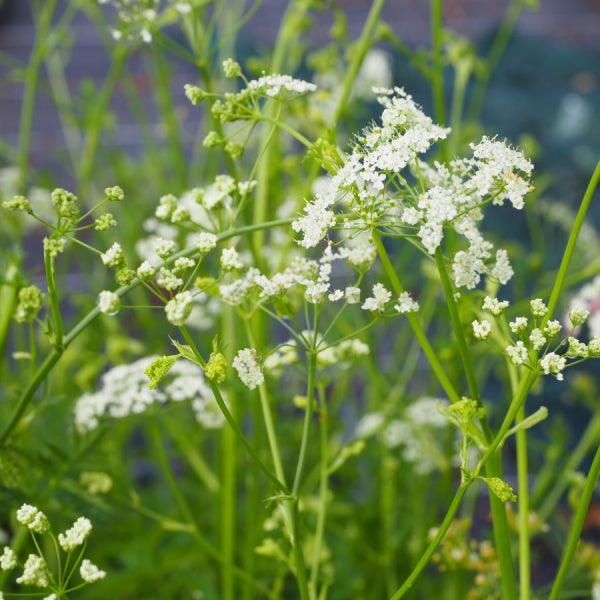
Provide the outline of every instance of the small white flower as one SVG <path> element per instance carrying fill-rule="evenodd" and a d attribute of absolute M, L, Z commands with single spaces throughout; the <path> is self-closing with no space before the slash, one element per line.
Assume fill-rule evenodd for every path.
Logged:
<path fill-rule="evenodd" d="M 119 243 L 115 242 L 106 252 L 101 254 L 102 263 L 109 267 L 117 268 L 123 264 L 124 260 L 124 256 L 123 251 Z"/>
<path fill-rule="evenodd" d="M 41 557 L 34 554 L 29 554 L 24 566 L 24 570 L 22 575 L 16 579 L 17 583 L 28 585 L 33 585 L 39 587 L 47 587 L 49 583 L 48 574 L 45 561 Z"/>
<path fill-rule="evenodd" d="M 149 261 L 145 260 L 140 264 L 137 270 L 137 274 L 141 279 L 148 280 L 154 277 L 155 272 L 155 268 Z"/>
<path fill-rule="evenodd" d="M 516 345 L 507 347 L 506 351 L 511 361 L 514 365 L 521 365 L 525 363 L 528 358 L 528 354 L 527 349 L 522 341 L 517 341 Z"/>
<path fill-rule="evenodd" d="M 15 568 L 18 564 L 16 555 L 14 551 L 9 547 L 5 546 L 2 554 L 0 557 L 0 568 L 3 570 L 9 570 Z"/>
<path fill-rule="evenodd" d="M 332 292 L 332 293 L 328 294 L 328 300 L 332 302 L 335 302 L 339 300 L 344 297 L 344 291 L 340 290 L 341 289 L 337 289 Z"/>
<path fill-rule="evenodd" d="M 538 351 L 546 344 L 547 340 L 539 328 L 534 328 L 530 334 L 529 339 L 533 346 L 534 350 Z"/>
<path fill-rule="evenodd" d="M 154 249 L 156 254 L 161 258 L 165 259 L 172 255 L 176 251 L 176 246 L 175 241 L 163 238 L 158 238 L 155 243 Z"/>
<path fill-rule="evenodd" d="M 373 286 L 373 296 L 366 299 L 361 308 L 364 310 L 368 310 L 374 312 L 383 312 L 385 308 L 386 303 L 391 299 L 392 293 L 385 288 L 382 283 L 378 283 Z"/>
<path fill-rule="evenodd" d="M 528 319 L 522 316 L 515 318 L 515 320 L 509 323 L 510 330 L 514 333 L 518 333 L 522 331 L 527 327 L 528 323 Z"/>
<path fill-rule="evenodd" d="M 98 297 L 98 307 L 101 313 L 111 316 L 117 314 L 120 308 L 120 298 L 114 293 L 105 289 L 104 291 L 101 291 Z"/>
<path fill-rule="evenodd" d="M 344 293 L 347 304 L 355 304 L 360 302 L 360 288 L 351 286 L 347 286 Z"/>
<path fill-rule="evenodd" d="M 220 262 L 222 269 L 226 271 L 244 268 L 240 260 L 237 251 L 233 246 L 228 248 L 224 248 L 221 255 Z"/>
<path fill-rule="evenodd" d="M 402 292 L 399 297 L 397 302 L 394 307 L 398 312 L 402 314 L 410 312 L 415 312 L 419 310 L 419 306 L 418 302 L 414 300 L 411 296 L 409 292 Z"/>
<path fill-rule="evenodd" d="M 549 320 L 544 328 L 544 333 L 550 337 L 555 337 L 562 329 L 561 323 L 557 320 Z"/>
<path fill-rule="evenodd" d="M 18 522 L 26 526 L 33 531 L 37 533 L 45 533 L 50 527 L 49 521 L 43 512 L 31 505 L 27 504 L 23 504 L 20 509 L 17 510 L 16 517 Z"/>
<path fill-rule="evenodd" d="M 482 305 L 482 309 L 490 313 L 495 316 L 499 316 L 503 311 L 503 310 L 509 306 L 509 301 L 500 301 L 496 298 L 492 298 L 488 296 L 486 296 Z"/>
<path fill-rule="evenodd" d="M 67 530 L 64 534 L 60 533 L 58 535 L 58 541 L 62 549 L 67 552 L 71 551 L 82 544 L 88 536 L 92 529 L 92 525 L 88 518 L 83 517 L 79 517 L 75 522 L 71 528 Z"/>
<path fill-rule="evenodd" d="M 475 320 L 472 323 L 473 332 L 474 336 L 478 339 L 485 340 L 490 335 L 491 331 L 491 326 L 490 322 L 485 319 L 481 321 Z"/>
<path fill-rule="evenodd" d="M 205 232 L 201 232 L 197 237 L 196 242 L 196 246 L 201 253 L 205 254 L 216 247 L 217 243 L 217 236 L 211 233 Z"/>
<path fill-rule="evenodd" d="M 183 284 L 183 280 L 177 276 L 172 270 L 162 267 L 161 267 L 156 277 L 156 283 L 161 287 L 170 291 L 175 290 Z"/>
<path fill-rule="evenodd" d="M 233 361 L 232 365 L 236 370 L 241 381 L 251 390 L 255 389 L 256 387 L 264 382 L 264 376 L 257 360 L 257 353 L 255 349 L 251 348 L 246 348 L 238 351 Z"/>
<path fill-rule="evenodd" d="M 590 311 L 583 307 L 579 306 L 574 306 L 569 312 L 569 319 L 573 327 L 583 324 L 588 318 L 590 314 Z"/>
<path fill-rule="evenodd" d="M 178 326 L 183 326 L 190 314 L 192 309 L 192 296 L 191 292 L 187 290 L 178 294 L 165 305 L 165 311 L 167 319 L 171 324 Z"/>
<path fill-rule="evenodd" d="M 540 367 L 542 368 L 545 374 L 554 374 L 557 380 L 563 380 L 563 376 L 562 372 L 566 366 L 566 359 L 562 356 L 558 355 L 554 352 L 550 352 L 543 357 L 539 362 Z"/>
<path fill-rule="evenodd" d="M 106 572 L 100 569 L 88 559 L 84 559 L 80 566 L 80 574 L 82 578 L 85 582 L 92 583 L 97 581 L 105 577 Z"/>
<path fill-rule="evenodd" d="M 538 317 L 543 317 L 547 314 L 548 309 L 544 302 L 539 298 L 535 298 L 530 301 L 531 310 L 533 316 Z"/>

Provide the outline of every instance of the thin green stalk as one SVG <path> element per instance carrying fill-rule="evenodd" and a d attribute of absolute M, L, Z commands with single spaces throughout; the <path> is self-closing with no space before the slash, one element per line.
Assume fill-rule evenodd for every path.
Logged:
<path fill-rule="evenodd" d="M 257 453 L 247 440 L 227 406 L 217 385 L 210 381 L 210 385 L 218 405 L 222 412 L 225 419 L 236 435 L 250 456 L 263 472 L 276 487 L 277 490 L 281 490 L 283 494 L 289 494 L 289 491 L 285 483 L 278 478 L 264 463 L 260 458 Z M 199 351 L 186 327 L 179 328 L 184 338 L 199 364 L 205 369 L 206 362 Z"/>
<path fill-rule="evenodd" d="M 27 184 L 32 127 L 35 105 L 35 100 L 41 64 L 44 58 L 54 12 L 58 0 L 47 0 L 42 9 L 39 20 L 30 59 L 25 76 L 25 81 L 19 130 L 19 142 L 17 154 L 18 180 L 17 188 L 20 194 L 24 194 L 27 188 Z"/>
<path fill-rule="evenodd" d="M 9 258 L 9 263 L 6 269 L 2 284 L 0 286 L 0 306 L 2 309 L 0 312 L 0 365 L 5 356 L 4 349 L 6 345 L 15 308 L 17 302 L 20 272 L 20 260 L 13 256 Z"/>
<path fill-rule="evenodd" d="M 419 342 L 421 349 L 425 355 L 439 383 L 452 403 L 459 401 L 460 397 L 445 372 L 440 360 L 430 344 L 427 337 L 414 313 L 407 313 L 406 318 L 407 318 L 415 336 Z M 404 290 L 393 265 L 382 241 L 379 232 L 373 230 L 372 234 L 374 242 L 385 272 L 393 288 L 395 293 L 399 296 Z"/>
<path fill-rule="evenodd" d="M 390 600 L 398 600 L 404 596 L 410 589 L 420 574 L 428 564 L 437 548 L 441 542 L 455 517 L 460 507 L 463 498 L 472 480 L 461 483 L 453 499 L 443 520 L 434 537 L 410 574 L 399 589 L 393 595 Z"/>
<path fill-rule="evenodd" d="M 385 0 L 374 0 L 372 4 L 364 26 L 360 36 L 354 48 L 351 61 L 347 68 L 345 77 L 342 86 L 342 91 L 334 115 L 333 121 L 331 125 L 331 133 L 335 137 L 336 128 L 345 108 L 351 93 L 352 88 L 365 56 L 373 43 L 375 29 L 378 24 L 380 16 Z M 330 141 L 335 143 L 335 138 Z"/>
<path fill-rule="evenodd" d="M 548 304 L 548 311 L 541 326 L 545 325 L 555 312 L 564 284 L 567 272 L 574 252 L 578 237 L 594 194 L 600 180 L 600 161 L 598 161 L 588 185 L 577 213 L 563 256 Z"/>
<path fill-rule="evenodd" d="M 572 560 L 578 546 L 581 533 L 590 502 L 595 489 L 598 478 L 600 474 L 600 447 L 598 447 L 591 466 L 587 476 L 584 488 L 580 496 L 563 555 L 556 578 L 552 587 L 548 600 L 558 600 L 561 591 Z"/>
<path fill-rule="evenodd" d="M 445 266 L 441 250 L 438 248 L 435 254 L 436 263 L 444 292 L 454 334 L 472 398 L 482 407 L 482 403 L 477 382 L 471 358 L 464 335 L 464 330 L 457 307 L 453 289 Z M 495 543 L 499 561 L 504 599 L 515 598 L 517 593 L 514 575 L 514 571 L 510 547 L 509 530 L 504 504 L 494 495 L 490 495 L 490 502 Z M 486 466 L 486 475 L 492 477 L 502 477 L 501 457 L 497 453 Z M 492 440 L 492 434 L 485 413 L 480 422 L 485 438 L 488 443 Z"/>
<path fill-rule="evenodd" d="M 455 71 L 454 89 L 451 108 L 450 119 L 451 134 L 448 140 L 448 154 L 450 158 L 457 154 L 458 145 L 460 141 L 461 133 L 465 94 L 471 73 L 471 64 L 460 60 Z"/>
<path fill-rule="evenodd" d="M 162 119 L 165 129 L 169 153 L 169 159 L 172 164 L 176 187 L 181 191 L 185 189 L 187 176 L 186 169 L 186 160 L 176 111 L 171 95 L 172 83 L 170 75 L 171 66 L 167 62 L 162 50 L 154 44 L 152 55 L 156 80 L 154 88 L 156 91 L 157 103 L 162 115 Z"/>
<path fill-rule="evenodd" d="M 311 2 L 307 0 L 289 2 L 278 31 L 278 35 L 273 52 L 270 68 L 271 73 L 279 73 L 283 69 L 286 58 L 289 59 L 291 45 L 296 43 L 298 31 L 300 31 L 305 16 L 310 7 Z M 253 224 L 263 222 L 269 213 L 273 214 L 274 210 L 272 188 L 270 182 L 273 166 L 278 161 L 273 161 L 272 156 L 273 141 L 267 142 L 270 137 L 270 130 L 266 127 L 259 142 L 259 147 L 265 150 L 258 166 L 256 196 L 252 217 Z M 264 246 L 264 235 L 263 231 L 257 231 L 251 239 L 254 255 L 260 256 Z M 264 111 L 264 116 L 273 118 L 278 105 L 274 100 L 266 103 Z"/>
<path fill-rule="evenodd" d="M 57 349 L 62 349 L 63 345 L 63 325 L 56 283 L 55 261 L 49 251 L 44 251 L 44 262 L 48 291 L 48 296 L 52 318 L 52 344 Z"/>
<path fill-rule="evenodd" d="M 235 596 L 235 584 L 231 567 L 233 562 L 235 543 L 236 491 L 237 483 L 236 436 L 234 431 L 226 426 L 221 433 L 221 477 L 222 481 L 220 515 L 221 513 L 221 550 L 227 562 L 223 564 L 221 573 L 222 593 L 223 600 L 233 600 Z M 233 307 L 226 307 L 221 318 L 221 332 L 226 359 L 231 365 L 235 340 L 235 329 Z M 230 409 L 234 419 L 239 420 L 237 398 L 233 396 L 230 400 Z"/>
<path fill-rule="evenodd" d="M 327 511 L 328 475 L 329 452 L 328 435 L 328 410 L 324 391 L 320 386 L 319 393 L 319 422 L 320 426 L 319 445 L 320 449 L 319 464 L 319 484 L 317 517 L 317 521 L 314 538 L 313 552 L 309 585 L 309 590 L 312 600 L 318 599 L 318 585 L 321 550 L 323 544 L 325 524 Z"/>
<path fill-rule="evenodd" d="M 267 391 L 265 384 L 259 385 L 259 394 L 262 411 L 263 420 L 274 467 L 277 476 L 285 485 L 286 479 L 274 425 Z M 246 333 L 249 341 L 252 347 L 256 347 L 254 336 L 247 320 L 245 320 Z"/>
<path fill-rule="evenodd" d="M 464 329 L 460 317 L 454 294 L 454 290 L 449 278 L 442 253 L 439 246 L 435 253 L 435 261 L 442 285 L 453 331 L 455 340 L 458 348 L 471 396 L 481 408 L 482 403 L 478 385 L 472 362 L 471 357 L 464 334 Z M 490 436 L 489 427 L 486 420 L 482 424 L 487 430 L 487 435 Z"/>
<path fill-rule="evenodd" d="M 519 553 L 519 596 L 521 600 L 529 600 L 531 592 L 530 569 L 530 541 L 529 518 L 528 460 L 527 451 L 527 430 L 518 430 L 516 434 L 516 444 L 518 491 Z M 525 408 L 523 404 L 517 413 L 516 422 L 518 425 L 525 417 Z"/>
<path fill-rule="evenodd" d="M 201 534 L 194 517 L 194 512 L 188 502 L 181 490 L 174 476 L 167 456 L 163 445 L 156 415 L 150 420 L 150 429 L 157 456 L 181 512 L 186 520 L 189 527 L 185 530 L 190 532 L 199 543 L 200 547 L 210 556 L 215 559 L 222 565 L 227 565 L 235 576 L 254 586 L 261 587 L 258 583 L 245 572 L 234 564 L 228 563 L 228 559 L 225 555 L 221 553 Z M 151 516 L 145 510 L 144 512 L 147 516 Z"/>
<path fill-rule="evenodd" d="M 100 139 L 100 134 L 104 123 L 111 97 L 115 87 L 119 80 L 127 58 L 128 51 L 126 45 L 116 44 L 113 50 L 111 65 L 102 88 L 99 92 L 92 119 L 87 128 L 87 133 L 84 144 L 78 172 L 78 197 L 85 202 L 88 195 L 92 177 L 94 173 L 96 154 Z"/>
<path fill-rule="evenodd" d="M 296 469 L 292 491 L 292 496 L 298 496 L 305 465 L 309 434 L 315 400 L 314 388 L 315 384 L 317 352 L 310 347 L 308 358 L 308 376 L 305 414 L 301 442 Z"/>
<path fill-rule="evenodd" d="M 434 111 L 436 122 L 440 125 L 445 125 L 446 121 L 446 114 L 444 92 L 443 67 L 442 45 L 443 37 L 443 0 L 431 0 L 431 21 L 432 63 L 431 81 L 433 97 Z M 440 149 L 442 158 L 445 162 L 448 158 L 448 146 L 446 140 L 440 141 Z"/>

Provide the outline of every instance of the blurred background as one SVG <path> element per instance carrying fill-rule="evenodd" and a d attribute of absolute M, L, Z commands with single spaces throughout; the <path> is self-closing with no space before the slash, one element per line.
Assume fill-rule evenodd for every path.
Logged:
<path fill-rule="evenodd" d="M 511 3 L 507 0 L 449 0 L 444 3 L 444 22 L 447 27 L 468 38 L 484 55 L 506 17 L 508 5 L 525 4 L 482 101 L 480 117 L 483 128 L 509 138 L 513 143 L 535 142 L 537 151 L 536 168 L 552 174 L 549 190 L 554 195 L 571 199 L 580 194 L 600 153 L 600 0 L 548 0 Z M 12 70 L 12 80 L 6 80 L 5 72 L 28 61 L 34 36 L 33 7 L 43 5 L 22 0 L 0 0 L 0 161 L 8 163 L 17 146 L 23 86 Z M 66 66 L 66 84 L 73 94 L 81 93 L 81 111 L 94 102 L 94 94 L 106 76 L 109 64 L 105 40 L 100 39 L 96 27 L 79 13 L 71 28 L 72 53 Z M 61 177 L 65 152 L 65 133 L 53 103 L 43 85 L 37 98 L 31 148 L 31 167 Z M 418 0 L 393 0 L 384 7 L 383 19 L 409 49 L 429 48 L 429 3 Z M 249 53 L 271 45 L 287 3 L 282 0 L 263 0 L 256 14 L 243 29 L 235 44 Z M 135 155 L 144 143 L 135 119 L 123 97 L 123 90 L 118 88 L 111 108 L 117 123 L 110 143 Z M 405 87 L 428 111 L 431 103 L 427 85 L 416 69 L 399 53 L 388 47 L 393 56 L 394 84 Z M 198 80 L 192 66 L 172 60 L 173 100 L 178 120 L 184 124 L 192 110 L 183 93 L 183 83 Z M 366 18 L 370 4 L 367 0 L 340 0 L 336 3 L 345 11 L 351 38 L 356 38 Z M 151 86 L 142 48 L 127 64 L 134 75 L 140 98 L 151 115 L 153 109 L 144 93 Z M 310 24 L 316 44 L 326 41 L 331 21 L 326 9 Z M 182 126 L 181 133 L 187 145 L 194 142 L 194 130 Z M 156 140 L 164 134 L 164 127 L 155 123 Z M 58 0 L 59 14 L 69 2 Z"/>

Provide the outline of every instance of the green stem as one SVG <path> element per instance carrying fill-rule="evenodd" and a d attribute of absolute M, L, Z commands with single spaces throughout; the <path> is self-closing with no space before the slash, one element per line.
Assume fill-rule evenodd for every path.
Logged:
<path fill-rule="evenodd" d="M 449 399 L 453 403 L 459 401 L 460 397 L 445 372 L 440 360 L 430 344 L 427 337 L 414 313 L 407 313 L 406 316 L 415 336 L 433 371 Z M 404 291 L 396 272 L 378 231 L 373 231 L 372 236 L 385 272 L 395 292 L 398 296 Z"/>
<path fill-rule="evenodd" d="M 399 589 L 393 595 L 390 600 L 398 600 L 406 594 L 429 562 L 435 551 L 443 539 L 457 513 L 467 489 L 472 481 L 461 483 L 453 499 L 443 520 L 434 537 L 419 560 L 417 564 Z"/>
<path fill-rule="evenodd" d="M 518 430 L 516 436 L 517 472 L 518 484 L 519 558 L 519 591 L 521 600 L 529 600 L 531 591 L 530 572 L 530 545 L 529 522 L 529 503 L 527 441 L 527 432 L 524 430 Z M 525 417 L 525 408 L 524 405 L 519 408 L 516 419 L 516 424 L 520 423 Z"/>
<path fill-rule="evenodd" d="M 435 119 L 438 124 L 443 126 L 446 122 L 444 91 L 443 68 L 442 43 L 443 37 L 443 0 L 431 0 L 431 30 L 432 52 L 432 64 L 431 81 L 433 97 Z M 443 161 L 448 160 L 448 147 L 446 139 L 440 142 L 440 149 Z"/>
<path fill-rule="evenodd" d="M 55 260 L 48 251 L 44 251 L 44 262 L 48 291 L 48 297 L 50 305 L 52 317 L 52 344 L 57 349 L 62 349 L 63 345 L 63 326 L 56 283 Z"/>
<path fill-rule="evenodd" d="M 309 10 L 311 2 L 307 0 L 295 0 L 289 2 L 278 31 L 278 37 L 275 44 L 270 67 L 271 73 L 278 73 L 283 69 L 285 61 L 289 58 L 291 45 L 297 43 L 297 35 L 300 30 L 307 11 Z M 274 200 L 270 181 L 273 170 L 273 166 L 277 161 L 272 160 L 273 141 L 266 142 L 270 137 L 270 129 L 265 129 L 262 133 L 259 146 L 264 152 L 258 166 L 256 197 L 252 218 L 253 223 L 263 222 L 269 213 L 273 213 L 275 209 L 273 204 Z M 264 234 L 260 230 L 251 237 L 254 254 L 260 256 L 264 245 Z M 277 108 L 277 104 L 274 100 L 265 104 L 264 117 L 273 117 Z"/>
<path fill-rule="evenodd" d="M 434 254 L 444 293 L 454 334 L 472 398 L 482 407 L 482 403 L 472 362 L 464 334 L 464 330 L 457 307 L 453 288 L 448 275 L 440 248 Z M 493 495 L 490 495 L 490 502 L 495 541 L 500 567 L 504 598 L 516 598 L 517 591 L 514 576 L 514 571 L 510 546 L 509 531 L 505 508 L 503 503 Z M 486 473 L 488 477 L 502 477 L 501 455 L 495 454 L 486 467 Z M 492 440 L 492 434 L 485 413 L 480 422 L 487 443 Z"/>
<path fill-rule="evenodd" d="M 221 470 L 222 485 L 221 490 L 221 547 L 223 554 L 227 561 L 224 565 L 221 573 L 222 593 L 223 600 L 233 600 L 235 596 L 233 573 L 230 567 L 233 561 L 235 542 L 236 491 L 237 473 L 236 446 L 236 435 L 232 428 L 226 426 L 221 433 L 221 451 L 222 455 Z M 221 332 L 227 360 L 231 364 L 235 340 L 235 331 L 233 307 L 226 306 L 221 317 Z M 230 400 L 230 409 L 234 419 L 238 420 L 238 403 L 235 394 Z"/>
<path fill-rule="evenodd" d="M 334 137 L 337 129 L 337 125 L 344 111 L 357 76 L 365 56 L 373 43 L 374 34 L 385 0 L 374 0 L 372 4 L 360 37 L 354 48 L 351 61 L 347 68 L 345 77 L 342 86 L 342 91 L 334 115 L 333 121 L 331 125 L 331 132 Z M 330 141 L 335 143 L 335 138 Z"/>
<path fill-rule="evenodd" d="M 285 494 L 290 494 L 287 486 L 267 467 L 247 440 L 228 408 L 217 385 L 209 381 L 210 386 L 218 405 L 222 412 L 224 417 L 229 425 L 234 431 L 236 435 L 250 456 L 269 479 L 275 485 L 277 490 L 281 490 Z M 206 362 L 200 353 L 186 327 L 182 326 L 180 330 L 185 340 L 188 344 L 198 363 L 203 368 L 205 368 Z"/>
<path fill-rule="evenodd" d="M 310 347 L 308 359 L 308 375 L 306 401 L 306 405 L 302 435 L 295 475 L 292 491 L 292 495 L 297 497 L 299 493 L 303 473 L 306 460 L 306 453 L 310 428 L 315 400 L 314 390 L 315 382 L 317 353 L 315 349 Z"/>
<path fill-rule="evenodd" d="M 319 475 L 319 489 L 317 513 L 317 522 L 315 532 L 309 589 L 312 600 L 318 599 L 318 585 L 321 550 L 323 542 L 327 508 L 328 478 L 329 449 L 328 442 L 328 412 L 324 389 L 319 389 L 319 399 L 320 434 L 319 438 L 320 450 Z"/>
<path fill-rule="evenodd" d="M 173 172 L 178 190 L 183 191 L 186 184 L 186 161 L 176 112 L 171 95 L 172 84 L 170 74 L 171 65 L 167 63 L 163 50 L 153 45 L 153 64 L 155 68 L 156 80 L 155 88 L 158 106 L 162 114 L 163 123 L 165 128 L 170 160 L 173 167 Z"/>
<path fill-rule="evenodd" d="M 27 184 L 32 127 L 35 104 L 35 99 L 41 64 L 44 58 L 54 12 L 58 0 L 47 0 L 44 4 L 39 20 L 30 59 L 25 76 L 25 86 L 23 97 L 19 131 L 19 144 L 17 153 L 18 183 L 17 188 L 20 194 L 26 194 Z"/>
<path fill-rule="evenodd" d="M 600 161 L 598 161 L 588 185 L 577 213 L 563 256 L 548 304 L 548 311 L 543 321 L 542 328 L 555 312 L 564 284 L 567 272 L 574 252 L 578 237 L 597 186 L 600 181 Z"/>
<path fill-rule="evenodd" d="M 472 399 L 481 407 L 482 403 L 478 385 L 472 362 L 471 357 L 464 334 L 464 329 L 460 318 L 452 284 L 449 278 L 442 253 L 439 246 L 435 253 L 435 260 L 442 285 L 453 331 Z M 489 427 L 484 419 L 485 428 L 489 437 Z"/>
<path fill-rule="evenodd" d="M 7 341 L 14 312 L 14 309 L 17 302 L 19 286 L 20 268 L 21 261 L 17 258 L 13 256 L 9 258 L 9 263 L 6 269 L 2 284 L 0 286 L 0 307 L 2 307 L 0 314 L 0 365 L 5 356 L 4 351 Z"/>
<path fill-rule="evenodd" d="M 86 202 L 92 177 L 94 172 L 96 154 L 100 139 L 100 135 L 108 110 L 108 106 L 114 89 L 119 80 L 127 58 L 127 46 L 118 43 L 114 48 L 110 68 L 97 100 L 92 119 L 88 126 L 78 173 L 79 181 L 78 196 L 82 201 Z"/>
<path fill-rule="evenodd" d="M 550 594 L 548 600 L 558 600 L 562 588 L 570 565 L 577 548 L 580 536 L 590 503 L 600 472 L 600 447 L 598 447 L 591 466 L 587 476 L 585 485 L 579 500 L 564 552 L 557 575 Z"/>

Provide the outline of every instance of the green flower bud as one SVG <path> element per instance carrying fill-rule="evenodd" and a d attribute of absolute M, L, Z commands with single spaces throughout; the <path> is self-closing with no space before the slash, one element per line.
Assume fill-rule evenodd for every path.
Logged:
<path fill-rule="evenodd" d="M 42 306 L 43 298 L 43 294 L 40 289 L 33 285 L 29 285 L 20 289 L 18 293 L 18 299 L 19 301 L 15 311 L 14 317 L 16 321 L 20 323 L 33 321 Z"/>
<path fill-rule="evenodd" d="M 196 105 L 203 101 L 207 96 L 208 94 L 200 88 L 196 86 L 189 84 L 185 84 L 184 89 L 185 94 L 192 104 Z"/>
<path fill-rule="evenodd" d="M 516 502 L 517 497 L 511 486 L 498 477 L 484 478 L 486 477 L 480 477 L 486 484 L 491 492 L 503 502 Z"/>
<path fill-rule="evenodd" d="M 160 381 L 167 373 L 173 365 L 181 356 L 181 354 L 165 356 L 156 359 L 148 366 L 144 372 L 149 379 L 148 386 L 149 389 L 155 389 L 158 385 Z"/>
<path fill-rule="evenodd" d="M 204 372 L 207 379 L 214 381 L 218 384 L 222 383 L 225 379 L 226 374 L 227 362 L 225 356 L 221 353 L 217 351 L 212 351 L 209 360 L 206 365 Z"/>
<path fill-rule="evenodd" d="M 109 187 L 105 189 L 105 195 L 107 200 L 112 201 L 122 201 L 124 198 L 124 193 L 121 187 L 117 186 L 112 186 L 114 187 Z"/>
<path fill-rule="evenodd" d="M 104 231 L 108 229 L 117 225 L 117 223 L 112 214 L 106 213 L 107 214 L 100 215 L 95 221 L 94 229 L 98 231 Z"/>
<path fill-rule="evenodd" d="M 30 212 L 31 208 L 30 204 L 28 199 L 23 196 L 18 195 L 9 200 L 3 201 L 2 206 L 9 210 L 17 211 Z"/>

